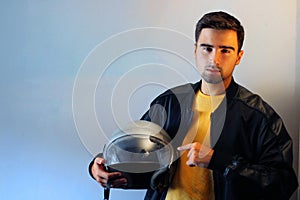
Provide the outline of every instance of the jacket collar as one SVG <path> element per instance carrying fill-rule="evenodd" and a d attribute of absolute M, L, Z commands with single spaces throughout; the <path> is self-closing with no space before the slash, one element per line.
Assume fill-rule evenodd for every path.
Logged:
<path fill-rule="evenodd" d="M 229 102 L 235 97 L 238 87 L 238 85 L 235 81 L 233 77 L 229 86 L 226 90 L 226 97 Z M 202 80 L 200 80 L 200 81 L 193 84 L 192 83 L 192 88 L 193 88 L 195 93 L 199 90 L 200 90 L 202 82 Z"/>

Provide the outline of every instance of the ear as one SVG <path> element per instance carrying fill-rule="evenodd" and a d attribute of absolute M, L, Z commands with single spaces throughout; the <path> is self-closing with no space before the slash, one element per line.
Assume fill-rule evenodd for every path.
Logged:
<path fill-rule="evenodd" d="M 195 43 L 194 46 L 194 58 L 196 58 L 197 45 L 197 43 Z"/>
<path fill-rule="evenodd" d="M 239 64 L 244 53 L 244 52 L 242 49 L 238 54 L 238 55 L 235 65 L 238 65 Z"/>

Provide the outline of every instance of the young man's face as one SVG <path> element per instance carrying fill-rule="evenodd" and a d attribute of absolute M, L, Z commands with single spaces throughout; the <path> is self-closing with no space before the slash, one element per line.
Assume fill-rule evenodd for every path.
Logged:
<path fill-rule="evenodd" d="M 195 54 L 196 64 L 202 78 L 206 82 L 212 84 L 220 84 L 223 80 L 225 88 L 227 88 L 232 78 L 232 74 L 236 64 L 237 66 L 240 61 L 243 54 L 243 51 L 238 52 L 238 42 L 237 35 L 236 31 L 230 30 L 217 30 L 208 28 L 204 28 L 201 32 L 198 41 L 195 45 Z"/>

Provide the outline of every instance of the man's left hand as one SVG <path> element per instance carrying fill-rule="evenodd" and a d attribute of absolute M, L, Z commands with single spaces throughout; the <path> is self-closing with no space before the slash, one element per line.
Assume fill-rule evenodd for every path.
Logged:
<path fill-rule="evenodd" d="M 192 143 L 178 147 L 177 150 L 182 151 L 188 151 L 187 155 L 188 159 L 186 163 L 188 165 L 192 167 L 195 166 L 203 167 L 207 168 L 212 157 L 214 150 L 198 142 L 193 142 L 195 143 Z"/>

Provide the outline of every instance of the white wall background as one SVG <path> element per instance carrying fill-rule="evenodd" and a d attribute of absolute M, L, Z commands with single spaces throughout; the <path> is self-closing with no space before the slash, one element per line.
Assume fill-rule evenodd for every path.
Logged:
<path fill-rule="evenodd" d="M 178 1 L 167 0 L 163 1 L 154 0 L 148 1 L 131 0 L 125 1 L 81 0 L 58 0 L 46 1 L 38 0 L 18 1 L 0 1 L 0 56 L 1 60 L 0 77 L 0 198 L 9 200 L 26 199 L 68 199 L 77 200 L 102 198 L 102 189 L 88 176 L 87 167 L 93 156 L 88 143 L 83 141 L 84 134 L 76 130 L 72 109 L 72 95 L 74 82 L 84 60 L 97 45 L 111 36 L 130 29 L 145 27 L 158 27 L 175 30 L 193 38 L 195 23 L 205 12 L 215 10 L 225 10 L 237 16 L 242 22 L 246 30 L 245 55 L 235 74 L 236 80 L 259 94 L 276 109 L 283 119 L 294 141 L 294 167 L 297 168 L 299 139 L 299 80 L 300 49 L 299 0 L 254 0 L 248 1 L 230 0 L 204 1 L 200 0 Z M 117 80 L 122 74 L 122 70 L 154 62 L 167 66 L 185 66 L 185 77 L 194 82 L 197 76 L 189 65 L 170 53 L 146 50 L 127 54 L 112 63 L 106 79 L 102 79 L 104 86 L 97 87 L 95 96 L 96 104 L 95 109 L 97 114 L 102 115 L 101 101 L 105 101 L 103 93 L 106 87 L 105 80 L 113 77 Z M 149 101 L 169 84 L 151 88 L 145 88 L 146 93 L 140 92 L 134 97 L 140 101 L 130 100 L 129 112 L 136 120 L 148 105 Z M 113 190 L 111 199 L 141 199 L 145 191 L 131 191 Z M 165 78 L 165 74 L 153 70 L 146 74 L 140 74 L 142 78 L 157 77 Z M 131 40 L 112 47 L 118 49 L 138 40 Z M 102 123 L 108 124 L 107 131 L 114 130 L 113 125 L 99 117 Z M 103 141 L 94 140 L 95 143 L 99 142 L 99 152 Z M 192 58 L 193 47 L 191 42 L 190 54 Z M 171 85 L 176 83 L 170 77 L 169 80 Z M 178 47 L 180 52 L 181 45 L 190 45 L 181 43 Z M 152 38 L 148 35 L 147 42 Z M 188 49 L 184 53 L 189 54 Z"/>
<path fill-rule="evenodd" d="M 300 101 L 300 60 L 300 40 L 299 36 L 300 32 L 300 0 L 298 0 L 297 3 L 297 29 L 296 34 L 297 32 L 296 45 L 296 74 L 295 72 L 296 76 L 296 103 L 297 105 Z M 300 158 L 299 160 L 300 149 L 299 145 L 300 141 L 300 118 L 300 107 L 298 106 L 296 106 L 296 118 L 298 122 L 295 123 L 298 123 L 298 156 L 296 153 L 296 155 L 298 159 L 298 182 L 300 182 Z M 300 189 L 298 186 L 298 199 L 300 199 Z"/>

